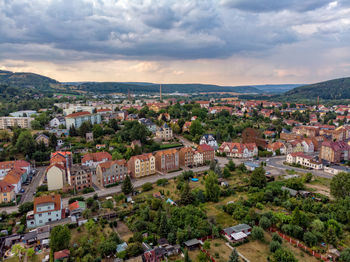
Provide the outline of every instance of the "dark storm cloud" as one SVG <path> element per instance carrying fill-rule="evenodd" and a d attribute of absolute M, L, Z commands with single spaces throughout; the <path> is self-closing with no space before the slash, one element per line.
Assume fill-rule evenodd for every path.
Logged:
<path fill-rule="evenodd" d="M 299 34 L 292 28 L 297 24 L 292 16 L 282 22 L 277 12 L 281 10 L 290 10 L 299 12 L 311 11 L 326 5 L 330 1 L 322 0 L 311 0 L 307 1 L 285 0 L 274 1 L 260 0 L 225 0 L 221 1 L 213 0 L 150 0 L 146 1 L 138 0 L 129 1 L 125 0 L 97 0 L 93 1 L 83 0 L 12 0 L 0 0 L 0 58 L 7 59 L 56 60 L 71 60 L 128 59 L 181 59 L 224 58 L 237 54 L 253 52 L 264 52 L 280 45 L 292 43 L 299 41 Z M 277 14 L 264 16 L 264 12 L 273 12 Z M 305 21 L 304 17 L 299 17 L 299 25 Z M 327 28 L 323 30 L 332 30 Z"/>

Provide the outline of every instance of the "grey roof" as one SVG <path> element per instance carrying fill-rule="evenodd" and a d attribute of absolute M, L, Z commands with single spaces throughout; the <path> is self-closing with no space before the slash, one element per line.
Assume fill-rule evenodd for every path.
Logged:
<path fill-rule="evenodd" d="M 37 233 L 36 231 L 32 231 L 27 233 L 23 236 L 23 240 L 26 241 L 33 239 L 36 239 L 37 237 Z"/>
<path fill-rule="evenodd" d="M 50 232 L 45 232 L 41 233 L 38 233 L 37 236 L 38 241 L 39 240 L 48 239 L 50 236 Z"/>
<path fill-rule="evenodd" d="M 188 247 L 196 245 L 199 245 L 200 243 L 201 242 L 197 239 L 192 239 L 190 240 L 189 240 L 185 242 L 184 241 L 184 245 Z"/>
<path fill-rule="evenodd" d="M 230 234 L 240 232 L 251 229 L 251 226 L 250 226 L 246 224 L 241 224 L 234 226 L 227 228 L 226 227 L 223 231 L 228 235 L 232 235 Z"/>
<path fill-rule="evenodd" d="M 290 195 L 292 196 L 296 196 L 298 193 L 298 191 L 284 186 L 282 186 L 281 189 L 285 191 L 289 191 Z"/>
<path fill-rule="evenodd" d="M 348 172 L 349 172 L 349 168 L 345 166 L 339 166 L 336 165 L 328 167 L 336 170 L 338 170 Z"/>

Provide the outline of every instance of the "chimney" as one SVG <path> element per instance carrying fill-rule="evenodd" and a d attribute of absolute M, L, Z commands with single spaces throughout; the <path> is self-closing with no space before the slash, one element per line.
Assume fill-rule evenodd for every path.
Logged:
<path fill-rule="evenodd" d="M 160 83 L 160 102 L 162 99 L 162 85 Z"/>

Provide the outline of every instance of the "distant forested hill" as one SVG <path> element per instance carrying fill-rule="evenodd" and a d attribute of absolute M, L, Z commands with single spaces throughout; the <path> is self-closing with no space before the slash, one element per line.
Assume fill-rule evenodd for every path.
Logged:
<path fill-rule="evenodd" d="M 52 85 L 59 84 L 59 82 L 53 79 L 38 74 L 30 73 L 15 73 L 8 71 L 1 71 L 0 69 L 0 84 L 8 85 L 9 86 L 13 87 L 34 88 L 41 91 L 52 91 Z"/>
<path fill-rule="evenodd" d="M 301 86 L 293 89 L 282 95 L 286 99 L 316 99 L 319 95 L 320 99 L 330 100 L 345 99 L 350 99 L 350 78 L 341 78 L 318 83 L 307 85 Z"/>

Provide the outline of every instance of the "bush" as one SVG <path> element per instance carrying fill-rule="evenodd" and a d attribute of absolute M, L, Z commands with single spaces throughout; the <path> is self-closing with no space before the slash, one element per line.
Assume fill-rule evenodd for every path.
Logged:
<path fill-rule="evenodd" d="M 70 198 L 68 203 L 70 204 L 76 201 L 84 201 L 85 200 L 84 197 L 80 196 L 78 197 L 76 197 Z"/>
<path fill-rule="evenodd" d="M 312 173 L 308 172 L 308 174 L 307 172 L 304 178 L 304 181 L 307 183 L 311 182 L 311 181 L 313 177 Z"/>
<path fill-rule="evenodd" d="M 258 240 L 263 241 L 264 239 L 264 230 L 260 227 L 258 226 L 254 226 L 256 227 L 253 227 L 251 234 L 251 235 L 254 240 Z"/>
<path fill-rule="evenodd" d="M 48 186 L 46 185 L 42 185 L 38 187 L 37 188 L 37 192 L 44 192 L 48 191 Z"/>
<path fill-rule="evenodd" d="M 284 261 L 292 262 L 296 262 L 298 261 L 295 257 L 291 251 L 284 249 L 280 248 L 274 253 L 272 258 L 272 262 L 286 262 Z"/>
<path fill-rule="evenodd" d="M 169 184 L 168 179 L 164 178 L 162 179 L 158 179 L 156 182 L 157 186 L 164 186 L 168 184 L 168 182 Z"/>
<path fill-rule="evenodd" d="M 271 241 L 269 246 L 270 252 L 274 253 L 275 252 L 279 249 L 281 248 L 281 243 L 277 241 Z"/>
<path fill-rule="evenodd" d="M 277 233 L 273 233 L 272 235 L 272 239 L 273 241 L 277 241 L 282 244 L 282 239 Z"/>
<path fill-rule="evenodd" d="M 311 247 L 316 245 L 317 243 L 317 239 L 316 235 L 315 235 L 311 232 L 306 232 L 303 237 L 304 242 L 309 246 Z"/>
<path fill-rule="evenodd" d="M 86 188 L 84 188 L 82 192 L 84 193 L 82 194 L 85 194 L 90 193 L 95 191 L 94 188 L 90 187 Z"/>
<path fill-rule="evenodd" d="M 265 216 L 263 216 L 259 221 L 259 226 L 263 228 L 265 230 L 269 228 L 270 226 L 271 228 L 271 220 Z"/>
<path fill-rule="evenodd" d="M 149 182 L 142 185 L 142 191 L 144 192 L 149 191 L 153 189 L 153 187 L 152 183 Z"/>

